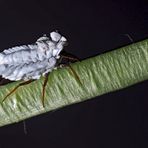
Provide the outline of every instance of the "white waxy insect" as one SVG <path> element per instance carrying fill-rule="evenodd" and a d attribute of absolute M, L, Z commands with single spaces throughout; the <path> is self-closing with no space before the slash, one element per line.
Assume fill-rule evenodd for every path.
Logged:
<path fill-rule="evenodd" d="M 54 69 L 58 59 L 60 58 L 60 53 L 62 50 L 66 42 L 66 38 L 60 35 L 59 33 L 55 32 L 51 32 L 50 35 L 51 39 L 45 36 L 41 37 L 37 40 L 35 44 L 19 46 L 8 49 L 0 53 L 0 75 L 4 78 L 14 81 L 23 80 L 38 79 L 43 75 L 53 70 Z"/>
<path fill-rule="evenodd" d="M 3 78 L 8 79 L 12 81 L 16 81 L 23 80 L 26 82 L 21 83 L 14 88 L 15 89 L 11 90 L 9 94 L 7 94 L 3 101 L 21 86 L 31 83 L 33 79 L 34 80 L 38 79 L 42 76 L 44 76 L 56 68 L 58 60 L 59 59 L 60 59 L 61 54 L 60 54 L 63 49 L 66 42 L 67 41 L 65 37 L 56 32 L 51 32 L 50 35 L 51 40 L 46 36 L 41 37 L 33 44 L 20 46 L 7 49 L 0 53 L 0 74 Z M 45 89 L 48 79 L 47 75 L 43 85 L 42 98 L 42 102 L 44 108 L 44 103 Z M 78 76 L 77 75 L 70 65 L 69 66 L 69 67 L 77 79 L 79 80 Z M 63 55 L 62 56 L 63 58 L 67 58 L 73 60 L 78 60 L 76 59 L 71 57 L 67 57 Z"/>
<path fill-rule="evenodd" d="M 3 78 L 8 79 L 13 81 L 24 80 L 26 81 L 22 83 L 21 83 L 14 88 L 3 100 L 3 101 L 15 91 L 18 87 L 31 83 L 32 80 L 38 79 L 43 75 L 47 74 L 53 70 L 56 67 L 57 61 L 60 57 L 60 53 L 63 49 L 64 46 L 66 42 L 67 41 L 65 37 L 56 32 L 51 32 L 50 35 L 51 40 L 46 36 L 41 37 L 37 40 L 35 44 L 26 45 L 10 48 L 0 53 L 0 74 Z M 43 85 L 42 102 L 44 108 L 44 103 L 45 87 L 47 83 L 48 77 L 46 77 L 46 78 Z"/>

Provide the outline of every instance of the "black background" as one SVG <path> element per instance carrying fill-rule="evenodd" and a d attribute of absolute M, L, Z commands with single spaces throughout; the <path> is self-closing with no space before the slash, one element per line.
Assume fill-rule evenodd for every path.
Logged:
<path fill-rule="evenodd" d="M 119 0 L 73 1 L 67 0 L 31 1 L 27 2 L 23 1 L 4 1 L 0 0 L 0 47 L 1 51 L 7 48 L 23 44 L 34 43 L 36 39 L 45 34 L 49 35 L 50 31 L 59 30 L 64 36 L 68 38 L 69 46 L 66 47 L 66 51 L 73 54 L 82 59 L 106 52 L 121 46 L 127 45 L 131 42 L 125 34 L 129 34 L 133 38 L 134 42 L 144 39 L 148 37 L 148 2 L 140 0 L 128 0 Z M 51 112 L 26 120 L 27 131 L 27 135 L 24 134 L 23 127 L 23 122 L 6 126 L 0 128 L 0 148 L 15 147 L 36 147 L 65 148 L 69 147 L 86 148 L 113 148 L 118 147 L 147 148 L 148 146 L 148 100 L 148 81 L 146 81 L 125 89 L 112 93 L 107 94 L 88 101 L 66 107 L 53 112 Z"/>

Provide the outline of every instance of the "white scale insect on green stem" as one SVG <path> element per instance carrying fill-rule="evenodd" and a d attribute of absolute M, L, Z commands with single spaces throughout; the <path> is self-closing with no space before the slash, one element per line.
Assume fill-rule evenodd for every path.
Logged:
<path fill-rule="evenodd" d="M 17 86 L 8 94 L 6 96 L 3 100 L 3 101 L 9 96 L 19 87 L 30 83 L 34 80 L 38 79 L 42 76 L 46 76 L 46 78 L 43 85 L 42 99 L 43 107 L 44 105 L 45 87 L 47 83 L 48 79 L 48 75 L 52 70 L 56 68 L 58 59 L 60 59 L 60 54 L 63 49 L 66 42 L 67 41 L 65 37 L 56 32 L 51 32 L 50 35 L 51 40 L 46 36 L 41 37 L 37 40 L 35 44 L 19 46 L 20 47 L 15 47 L 5 50 L 4 51 L 0 53 L 0 74 L 3 78 L 8 79 L 12 81 L 16 81 L 23 80 L 26 82 L 21 83 Z"/>
<path fill-rule="evenodd" d="M 0 54 L 0 75 L 4 78 L 15 81 L 22 80 L 38 79 L 43 75 L 44 75 L 49 72 L 52 71 L 55 66 L 57 61 L 60 57 L 60 52 L 62 51 L 63 47 L 66 42 L 66 38 L 62 36 L 58 33 L 56 32 L 52 32 L 51 34 L 50 32 L 51 40 L 47 37 L 42 37 L 37 40 L 35 44 L 29 45 L 25 45 L 17 47 L 15 47 L 5 50 L 1 53 Z"/>

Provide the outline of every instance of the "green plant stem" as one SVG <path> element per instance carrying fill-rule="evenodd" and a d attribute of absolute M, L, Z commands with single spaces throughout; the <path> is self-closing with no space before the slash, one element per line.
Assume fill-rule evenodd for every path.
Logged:
<path fill-rule="evenodd" d="M 148 39 L 140 42 L 129 45 L 101 55 L 78 62 L 71 65 L 79 77 L 81 84 L 71 73 L 68 67 L 55 70 L 49 75 L 49 77 L 46 89 L 45 102 L 45 109 L 42 105 L 41 97 L 42 95 L 42 87 L 44 78 L 40 79 L 20 88 L 3 102 L 2 101 L 5 96 L 17 85 L 21 82 L 15 82 L 1 87 L 0 92 L 0 126 L 6 125 L 12 123 L 17 122 L 30 117 L 66 106 L 75 103 L 81 102 L 103 94 L 118 90 L 148 79 Z"/>

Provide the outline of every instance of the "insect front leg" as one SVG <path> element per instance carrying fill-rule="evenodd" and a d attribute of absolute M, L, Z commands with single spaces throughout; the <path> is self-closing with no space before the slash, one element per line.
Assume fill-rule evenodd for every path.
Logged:
<path fill-rule="evenodd" d="M 77 81 L 82 85 L 82 83 L 78 75 L 75 70 L 74 70 L 70 64 L 68 66 L 70 70 L 70 71 L 74 76 Z"/>
<path fill-rule="evenodd" d="M 70 72 L 81 85 L 82 85 L 82 82 L 81 82 L 79 77 L 75 70 L 74 70 L 70 64 L 72 62 L 77 61 L 81 61 L 79 59 L 74 56 L 70 55 L 60 55 L 61 57 L 59 63 L 61 63 L 63 59 L 68 59 L 68 63 L 64 64 L 59 64 L 60 69 L 62 67 L 68 66 L 66 67 L 68 67 Z"/>
<path fill-rule="evenodd" d="M 63 59 L 67 59 L 73 62 L 76 61 L 80 61 L 78 58 L 70 56 L 62 55 L 61 55 Z"/>

